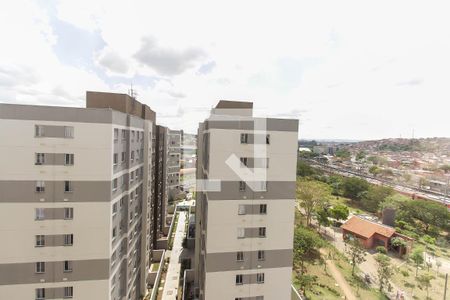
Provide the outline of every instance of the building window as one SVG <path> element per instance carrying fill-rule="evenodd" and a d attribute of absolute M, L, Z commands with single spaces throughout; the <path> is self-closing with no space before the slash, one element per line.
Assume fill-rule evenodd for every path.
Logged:
<path fill-rule="evenodd" d="M 130 173 L 130 182 L 133 182 L 135 177 L 134 175 L 135 175 L 134 171 Z"/>
<path fill-rule="evenodd" d="M 73 191 L 72 182 L 70 181 L 64 181 L 64 191 L 67 192 L 71 192 Z"/>
<path fill-rule="evenodd" d="M 122 138 L 122 142 L 124 142 L 126 139 L 126 131 L 127 130 L 123 129 L 121 131 Z"/>
<path fill-rule="evenodd" d="M 117 202 L 113 204 L 112 210 L 112 214 L 116 214 L 118 209 L 118 207 Z"/>
<path fill-rule="evenodd" d="M 260 204 L 259 207 L 259 213 L 262 214 L 267 214 L 267 204 Z"/>
<path fill-rule="evenodd" d="M 64 208 L 64 217 L 66 220 L 73 219 L 73 208 Z"/>
<path fill-rule="evenodd" d="M 115 239 L 117 235 L 117 231 L 115 226 L 112 231 L 112 239 Z"/>
<path fill-rule="evenodd" d="M 45 218 L 44 208 L 36 208 L 35 211 L 35 219 L 38 220 L 44 220 Z"/>
<path fill-rule="evenodd" d="M 45 262 L 37 262 L 36 264 L 36 268 L 35 272 L 38 273 L 45 273 Z"/>
<path fill-rule="evenodd" d="M 119 131 L 116 127 L 114 130 L 114 142 L 117 142 L 118 140 Z"/>
<path fill-rule="evenodd" d="M 140 156 L 140 151 L 139 150 L 140 149 L 136 150 L 136 160 L 139 160 Z"/>
<path fill-rule="evenodd" d="M 248 134 L 244 133 L 242 133 L 240 137 L 241 144 L 247 144 L 248 142 Z"/>
<path fill-rule="evenodd" d="M 45 236 L 43 235 L 36 235 L 35 238 L 36 238 L 35 245 L 37 247 L 44 247 L 45 245 Z"/>
<path fill-rule="evenodd" d="M 64 126 L 64 137 L 67 138 L 73 138 L 74 136 L 74 127 L 70 126 Z"/>
<path fill-rule="evenodd" d="M 131 131 L 131 141 L 134 142 L 135 136 L 135 131 Z"/>
<path fill-rule="evenodd" d="M 37 181 L 36 184 L 36 192 L 44 192 L 45 190 L 45 181 Z"/>
<path fill-rule="evenodd" d="M 35 136 L 38 137 L 44 137 L 44 126 L 42 125 L 35 125 Z"/>
<path fill-rule="evenodd" d="M 243 261 L 244 259 L 244 253 L 242 251 L 238 251 L 237 253 L 236 260 L 239 261 Z"/>
<path fill-rule="evenodd" d="M 65 165 L 74 165 L 74 154 L 65 154 Z"/>
<path fill-rule="evenodd" d="M 118 186 L 118 180 L 116 177 L 113 181 L 113 191 L 116 191 Z"/>
<path fill-rule="evenodd" d="M 238 215 L 244 215 L 246 214 L 246 210 L 245 205 L 241 204 L 239 204 L 238 209 Z"/>
<path fill-rule="evenodd" d="M 118 163 L 118 153 L 114 153 L 113 156 L 113 163 L 115 167 Z"/>
<path fill-rule="evenodd" d="M 134 162 L 134 151 L 131 151 L 131 162 Z"/>
<path fill-rule="evenodd" d="M 270 136 L 268 133 L 266 136 L 266 144 L 270 144 Z"/>
<path fill-rule="evenodd" d="M 35 163 L 37 165 L 43 165 L 45 162 L 45 153 L 36 153 L 36 157 L 34 158 L 36 158 Z"/>
<path fill-rule="evenodd" d="M 248 166 L 248 158 L 246 157 L 242 157 L 240 158 L 241 166 L 243 165 L 244 166 Z"/>
<path fill-rule="evenodd" d="M 257 273 L 257 283 L 264 283 L 264 273 Z"/>
<path fill-rule="evenodd" d="M 240 181 L 239 184 L 239 191 L 243 192 L 244 191 L 246 190 L 246 183 L 244 181 Z"/>
<path fill-rule="evenodd" d="M 257 190 L 257 191 L 264 192 L 266 192 L 268 189 L 267 185 L 268 187 L 267 181 L 261 181 L 258 183 Z"/>
<path fill-rule="evenodd" d="M 64 237 L 64 246 L 72 246 L 73 244 L 73 234 L 65 234 Z"/>
<path fill-rule="evenodd" d="M 258 233 L 259 237 L 264 238 L 262 237 L 266 237 L 266 227 L 259 227 L 258 229 Z"/>
<path fill-rule="evenodd" d="M 245 238 L 245 229 L 243 228 L 238 228 L 237 234 L 238 238 Z"/>
<path fill-rule="evenodd" d="M 36 291 L 36 298 L 34 299 L 39 300 L 44 300 L 45 298 L 45 288 L 37 288 Z"/>
<path fill-rule="evenodd" d="M 121 154 L 121 162 L 124 163 L 125 161 L 126 154 L 127 153 L 123 152 Z"/>
<path fill-rule="evenodd" d="M 72 298 L 73 296 L 73 287 L 64 287 L 64 298 Z"/>
<path fill-rule="evenodd" d="M 265 251 L 263 250 L 259 250 L 258 253 L 258 260 L 261 261 L 265 260 Z"/>
<path fill-rule="evenodd" d="M 64 270 L 62 271 L 67 272 L 72 272 L 73 268 L 72 270 L 72 262 L 67 260 L 65 261 L 64 262 Z"/>
<path fill-rule="evenodd" d="M 242 285 L 243 283 L 243 275 L 241 274 L 237 274 L 239 275 L 236 275 L 235 279 L 236 285 Z"/>

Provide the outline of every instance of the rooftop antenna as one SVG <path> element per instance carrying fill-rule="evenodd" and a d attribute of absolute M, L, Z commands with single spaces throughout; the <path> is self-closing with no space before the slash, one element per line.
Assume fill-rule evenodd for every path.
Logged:
<path fill-rule="evenodd" d="M 131 86 L 129 90 L 128 91 L 129 96 L 135 99 L 136 100 L 138 93 L 133 89 L 133 85 L 131 82 Z"/>

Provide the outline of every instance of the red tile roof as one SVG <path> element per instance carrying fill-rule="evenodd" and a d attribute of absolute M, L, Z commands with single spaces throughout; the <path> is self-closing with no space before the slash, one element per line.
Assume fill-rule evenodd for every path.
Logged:
<path fill-rule="evenodd" d="M 352 216 L 345 224 L 340 227 L 345 230 L 356 234 L 365 238 L 370 238 L 376 233 L 383 236 L 390 238 L 395 233 L 395 229 L 387 226 L 370 221 L 357 216 Z"/>

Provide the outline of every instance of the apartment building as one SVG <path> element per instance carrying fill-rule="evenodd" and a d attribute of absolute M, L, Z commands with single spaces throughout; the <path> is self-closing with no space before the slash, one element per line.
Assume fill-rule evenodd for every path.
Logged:
<path fill-rule="evenodd" d="M 0 249 L 0 298 L 9 300 L 44 299 L 138 299 L 145 293 L 148 268 L 155 232 L 151 218 L 156 209 L 152 198 L 153 180 L 153 146 L 155 142 L 155 112 L 126 94 L 87 92 L 85 108 L 0 104 L 0 228 L 3 243 Z"/>
<path fill-rule="evenodd" d="M 291 286 L 294 216 L 297 144 L 298 138 L 298 120 L 289 119 L 257 118 L 253 117 L 253 106 L 252 102 L 220 101 L 212 111 L 211 116 L 199 125 L 197 155 L 197 179 L 200 180 L 196 196 L 195 294 L 198 299 L 267 300 L 291 298 Z"/>
<path fill-rule="evenodd" d="M 181 159 L 182 153 L 181 148 L 183 137 L 183 130 L 169 130 L 168 135 L 169 142 L 168 145 L 169 150 L 168 153 L 168 162 L 167 160 L 168 176 L 167 176 L 169 191 L 168 199 L 173 201 L 175 197 L 179 194 L 181 190 L 180 183 L 180 175 Z"/>

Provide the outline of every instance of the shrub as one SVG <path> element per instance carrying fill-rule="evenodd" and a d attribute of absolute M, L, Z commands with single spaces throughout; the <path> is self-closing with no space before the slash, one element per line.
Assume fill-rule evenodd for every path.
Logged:
<path fill-rule="evenodd" d="M 405 277 L 409 277 L 409 272 L 406 270 L 402 270 L 400 271 L 403 276 Z M 406 282 L 405 285 L 406 287 Z"/>
<path fill-rule="evenodd" d="M 376 250 L 378 253 L 386 254 L 387 252 L 384 246 L 378 246 L 377 245 Z"/>
<path fill-rule="evenodd" d="M 436 243 L 436 239 L 428 235 L 424 235 L 422 238 L 424 242 L 426 242 L 428 244 L 434 245 Z"/>

